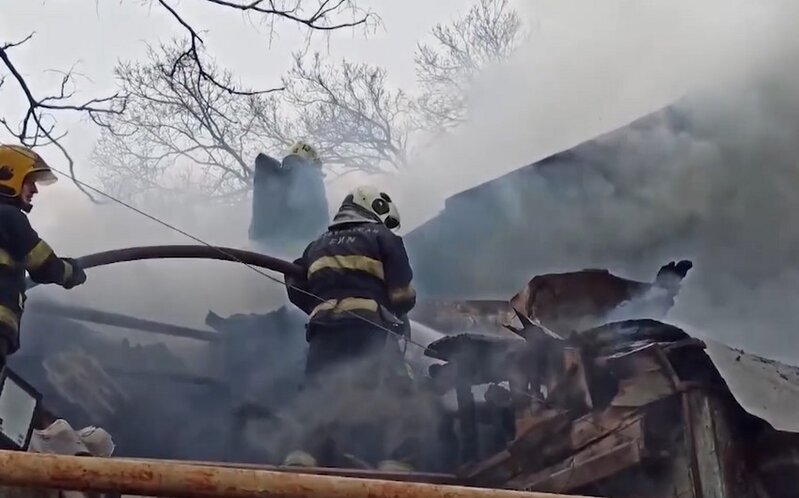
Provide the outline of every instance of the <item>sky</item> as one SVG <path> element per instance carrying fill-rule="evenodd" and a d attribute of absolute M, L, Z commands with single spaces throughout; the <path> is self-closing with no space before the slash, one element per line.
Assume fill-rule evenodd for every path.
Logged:
<path fill-rule="evenodd" d="M 406 231 L 437 213 L 448 196 L 618 127 L 687 95 L 731 89 L 755 73 L 791 66 L 790 50 L 798 41 L 791 23 L 796 7 L 788 0 L 710 0 L 694 2 L 611 0 L 600 2 L 548 0 L 519 0 L 514 3 L 525 19 L 529 37 L 508 62 L 486 69 L 471 94 L 472 112 L 469 122 L 454 135 L 427 148 L 400 174 L 369 179 L 387 188 L 398 201 Z M 704 306 L 681 312 L 685 323 L 711 329 L 745 317 L 729 313 L 736 308 L 782 334 L 799 318 L 791 313 L 773 313 L 777 296 L 782 310 L 797 295 L 793 274 L 799 274 L 799 262 L 791 259 L 797 241 L 785 236 L 772 241 L 763 226 L 774 222 L 776 232 L 792 234 L 792 204 L 784 191 L 792 176 L 787 157 L 769 178 L 752 173 L 757 169 L 712 170 L 705 176 L 684 168 L 669 176 L 655 165 L 644 174 L 634 156 L 628 157 L 619 184 L 635 194 L 629 203 L 602 207 L 610 230 L 602 232 L 565 224 L 557 209 L 540 222 L 567 247 L 579 245 L 585 250 L 558 253 L 558 268 L 582 268 L 593 262 L 581 257 L 616 235 L 611 228 L 636 215 L 636 201 L 649 202 L 640 212 L 655 212 L 678 219 L 689 210 L 725 223 L 697 238 L 704 260 L 713 264 L 714 254 L 726 254 L 716 272 L 686 282 L 685 293 Z M 143 7 L 141 2 L 100 2 L 0 0 L 0 39 L 16 40 L 34 29 L 37 37 L 12 54 L 36 87 L 46 91 L 59 76 L 46 70 L 73 66 L 92 79 L 80 84 L 87 96 L 101 94 L 112 89 L 111 71 L 116 60 L 140 57 L 148 44 L 182 32 L 160 9 Z M 271 310 L 283 299 L 281 287 L 241 268 L 220 264 L 152 263 L 99 270 L 91 273 L 92 285 L 66 293 L 57 290 L 38 291 L 62 300 L 198 326 L 209 306 L 222 314 Z M 41 194 L 31 219 L 51 243 L 65 254 L 77 255 L 134 244 L 187 242 L 183 238 L 117 205 L 91 206 L 67 180 Z M 412 93 L 415 86 L 412 61 L 414 46 L 435 23 L 448 20 L 471 5 L 467 0 L 375 0 L 362 3 L 380 14 L 385 25 L 365 40 L 360 32 L 337 32 L 313 42 L 313 48 L 329 49 L 331 54 L 386 66 L 391 84 Z M 178 4 L 196 24 L 206 26 L 208 48 L 248 86 L 273 86 L 290 63 L 290 53 L 302 45 L 303 36 L 293 28 L 279 30 L 271 40 L 267 28 L 248 25 L 238 14 L 216 15 L 188 0 Z M 197 206 L 156 214 L 212 243 L 247 248 L 248 209 Z M 725 143 L 763 140 L 773 108 L 759 104 L 746 115 L 747 125 L 715 139 Z M 64 119 L 61 124 L 71 132 L 66 142 L 79 162 L 79 174 L 92 178 L 86 166 L 94 135 L 90 126 Z M 772 244 L 758 254 L 758 262 L 780 261 L 797 271 L 774 276 L 774 270 L 748 264 L 752 247 L 761 241 Z M 639 217 L 625 249 L 642 244 L 632 235 L 649 232 L 660 217 Z M 329 185 L 330 206 L 335 207 L 355 178 Z M 726 206 L 710 200 L 735 198 L 731 192 L 753 203 L 729 206 L 739 219 L 724 218 Z M 731 286 L 721 277 L 751 267 L 746 285 Z M 683 137 L 668 137 L 653 142 L 681 150 Z M 740 287 L 740 292 L 726 295 L 723 307 L 712 301 L 717 292 Z M 1 91 L 0 102 L 6 110 L 14 107 L 10 89 Z M 730 91 L 721 108 L 737 108 L 738 95 Z M 795 74 L 776 72 L 777 81 L 796 81 Z M 748 338 L 739 344 L 758 348 L 758 338 Z M 187 285 L 187 277 L 202 278 L 202 284 Z M 767 211 L 752 208 L 776 199 Z M 779 342 L 773 341 L 769 354 L 778 353 Z M 785 113 L 794 108 L 777 99 Z M 799 359 L 798 340 L 791 355 Z M 621 263 L 613 271 L 628 271 Z"/>
<path fill-rule="evenodd" d="M 147 45 L 184 35 L 185 31 L 164 9 L 138 1 L 107 2 L 51 0 L 0 0 L 0 40 L 20 40 L 35 30 L 34 39 L 24 47 L 14 50 L 12 56 L 33 87 L 43 94 L 57 84 L 60 75 L 52 71 L 73 69 L 87 78 L 80 80 L 79 93 L 90 97 L 114 93 L 113 67 L 118 60 L 134 60 L 146 54 Z M 308 50 L 318 50 L 337 58 L 344 57 L 384 66 L 390 72 L 393 85 L 412 91 L 416 83 L 413 68 L 413 51 L 416 43 L 438 22 L 444 22 L 470 6 L 469 0 L 406 1 L 364 0 L 359 4 L 378 15 L 381 23 L 365 32 L 361 27 L 313 35 Z M 187 20 L 200 31 L 210 53 L 224 66 L 239 76 L 243 85 L 258 89 L 272 88 L 280 84 L 280 78 L 291 65 L 291 54 L 305 46 L 306 29 L 285 23 L 276 25 L 274 31 L 249 19 L 234 11 L 226 11 L 191 0 L 173 2 Z M 82 126 L 73 119 L 61 119 L 62 127 L 71 131 L 66 143 L 85 170 L 96 131 L 90 125 Z M 0 98 L 5 108 L 15 105 L 9 89 Z"/>

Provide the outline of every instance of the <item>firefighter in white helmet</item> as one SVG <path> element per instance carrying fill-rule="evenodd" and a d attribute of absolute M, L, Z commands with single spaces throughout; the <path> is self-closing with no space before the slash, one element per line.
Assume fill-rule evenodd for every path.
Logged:
<path fill-rule="evenodd" d="M 402 396 L 390 394 L 385 403 L 358 402 L 358 393 L 364 393 L 363 399 L 371 399 L 375 392 L 392 393 L 407 388 L 408 377 L 398 339 L 405 330 L 405 315 L 415 306 L 416 296 L 411 284 L 412 272 L 402 238 L 394 233 L 400 226 L 400 215 L 391 197 L 385 192 L 371 186 L 360 186 L 347 195 L 327 231 L 308 245 L 296 263 L 305 269 L 305 279 L 287 279 L 289 299 L 309 315 L 307 334 L 309 349 L 306 365 L 306 385 L 321 392 L 318 399 L 327 406 L 318 408 L 340 419 L 321 423 L 315 413 L 309 424 L 321 427 L 334 424 L 358 435 L 359 443 L 369 443 L 371 450 L 361 444 L 343 445 L 346 452 L 385 471 L 411 468 L 413 445 L 405 441 L 393 448 L 387 448 L 385 420 L 376 420 L 379 405 L 392 404 Z M 306 427 L 312 432 L 305 440 L 303 451 L 291 453 L 284 463 L 288 465 L 336 465 L 335 457 L 323 452 L 325 431 Z M 362 412 L 358 413 L 358 407 L 372 406 L 375 416 Z M 356 402 L 344 393 L 355 393 Z M 335 404 L 345 405 L 337 412 Z"/>

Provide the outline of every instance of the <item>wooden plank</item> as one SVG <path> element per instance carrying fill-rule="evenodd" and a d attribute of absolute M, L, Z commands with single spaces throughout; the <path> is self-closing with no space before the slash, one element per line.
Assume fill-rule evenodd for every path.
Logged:
<path fill-rule="evenodd" d="M 471 385 L 465 383 L 461 381 L 456 385 L 456 397 L 458 405 L 458 415 L 461 440 L 460 463 L 462 464 L 474 462 L 477 458 L 479 449 L 478 444 L 477 419 L 476 405 Z"/>
<path fill-rule="evenodd" d="M 574 378 L 573 386 L 576 392 L 574 398 L 575 402 L 578 398 L 585 406 L 579 408 L 590 410 L 593 408 L 593 402 L 588 384 L 586 371 L 581 349 L 569 347 L 564 349 L 564 367 L 567 372 L 573 372 Z"/>
<path fill-rule="evenodd" d="M 522 469 L 518 459 L 514 458 L 510 451 L 504 450 L 481 462 L 471 467 L 465 469 L 460 474 L 464 480 L 470 483 L 474 483 L 484 487 L 501 484 L 507 481 L 520 473 Z"/>
<path fill-rule="evenodd" d="M 737 477 L 740 469 L 734 468 L 733 462 L 739 462 L 734 453 L 732 437 L 719 401 L 715 398 L 702 391 L 692 391 L 687 394 L 690 414 L 693 424 L 693 433 L 697 471 L 703 498 L 722 498 L 730 496 L 742 496 L 742 490 L 736 489 Z"/>
<path fill-rule="evenodd" d="M 475 465 L 466 467 L 461 474 L 471 482 L 479 481 L 481 485 L 505 482 L 522 472 L 522 461 L 527 468 L 531 465 L 543 465 L 576 452 L 611 433 L 631 424 L 639 422 L 642 417 L 633 410 L 612 407 L 602 412 L 588 414 L 574 421 L 571 425 L 568 436 L 558 437 L 551 441 L 540 438 L 532 442 L 518 443 L 513 452 L 505 450 Z M 561 412 L 550 411 L 548 415 L 537 419 L 538 434 L 544 433 L 551 434 L 555 418 L 564 416 Z M 524 435 L 529 437 L 536 425 L 532 419 Z M 529 454 L 534 451 L 535 457 L 530 459 Z M 526 450 L 521 449 L 521 444 L 525 445 Z"/>
<path fill-rule="evenodd" d="M 636 411 L 628 409 L 611 407 L 604 411 L 599 413 L 591 413 L 584 416 L 574 422 L 572 426 L 570 441 L 572 449 L 576 451 L 585 447 L 595 441 L 613 432 L 633 423 L 637 423 L 642 419 L 642 415 L 633 415 Z"/>
<path fill-rule="evenodd" d="M 623 379 L 619 385 L 619 392 L 611 402 L 611 406 L 624 407 L 640 407 L 670 396 L 677 392 L 677 388 L 667 374 L 660 369 L 653 371 L 647 371 L 631 378 Z"/>
<path fill-rule="evenodd" d="M 570 426 L 570 420 L 567 412 L 558 410 L 548 410 L 537 417 L 535 417 L 526 423 L 526 430 L 509 445 L 508 450 L 514 457 L 521 458 L 527 460 L 534 456 L 540 449 L 543 442 L 549 439 L 559 437 L 567 437 L 566 429 Z"/>
<path fill-rule="evenodd" d="M 566 492 L 612 476 L 641 462 L 642 458 L 642 452 L 640 446 L 633 441 L 619 446 L 579 463 L 575 462 L 573 467 L 563 469 L 532 483 L 522 490 L 526 491 L 553 492 Z"/>
<path fill-rule="evenodd" d="M 558 420 L 564 418 L 566 412 L 562 410 L 552 409 L 547 409 L 534 414 L 531 414 L 516 420 L 517 435 L 514 441 L 519 441 L 523 439 L 531 433 L 546 430 Z"/>
<path fill-rule="evenodd" d="M 511 489 L 549 491 L 554 490 L 567 491 L 608 477 L 641 461 L 644 444 L 643 420 L 638 418 L 625 427 L 609 435 L 578 452 L 566 460 L 542 470 L 526 472 L 507 482 L 505 487 Z"/>
<path fill-rule="evenodd" d="M 38 301 L 30 308 L 33 313 L 56 316 L 78 321 L 102 324 L 127 329 L 205 341 L 215 342 L 222 339 L 222 334 L 209 330 L 198 329 L 144 319 L 119 313 L 103 311 L 86 307 L 72 306 L 65 306 L 57 303 L 44 301 Z"/>
<path fill-rule="evenodd" d="M 619 353 L 604 357 L 596 358 L 595 363 L 597 366 L 610 368 L 614 373 L 620 377 L 634 376 L 639 373 L 658 370 L 662 368 L 658 356 L 658 345 L 650 343 L 630 351 Z"/>

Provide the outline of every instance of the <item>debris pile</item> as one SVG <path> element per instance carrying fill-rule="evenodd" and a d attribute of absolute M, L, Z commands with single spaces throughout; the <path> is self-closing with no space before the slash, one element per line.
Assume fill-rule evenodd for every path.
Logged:
<path fill-rule="evenodd" d="M 431 367 L 431 376 L 443 389 L 456 389 L 458 404 L 459 477 L 472 485 L 522 490 L 606 496 L 780 497 L 794 496 L 794 485 L 788 483 L 799 467 L 797 435 L 775 430 L 769 422 L 744 411 L 705 349 L 705 342 L 691 337 L 678 328 L 654 319 L 633 319 L 595 325 L 603 317 L 651 289 L 604 272 L 588 271 L 537 277 L 513 299 L 518 339 L 471 334 L 446 337 L 430 345 L 428 354 L 447 362 Z M 787 381 L 784 367 L 773 375 L 762 374 L 760 380 L 749 373 L 733 375 L 734 384 L 747 383 L 747 391 L 775 390 L 774 377 Z M 767 415 L 781 412 L 776 401 L 767 397 L 761 411 Z M 474 399 L 474 386 L 489 384 L 481 402 Z M 733 350 L 714 343 L 713 357 Z M 747 354 L 732 363 L 757 361 Z M 783 404 L 795 405 L 796 399 L 784 399 Z M 760 364 L 775 365 L 761 359 Z"/>
<path fill-rule="evenodd" d="M 537 276 L 509 301 L 422 301 L 412 314 L 413 321 L 428 327 L 424 362 L 411 355 L 420 395 L 429 403 L 425 438 L 428 460 L 418 470 L 453 473 L 444 480 L 482 487 L 601 496 L 793 497 L 793 477 L 799 469 L 799 439 L 794 415 L 799 404 L 798 371 L 712 342 L 705 343 L 660 320 L 669 310 L 692 263 L 683 261 L 664 264 L 651 283 L 626 280 L 601 269 Z M 122 455 L 267 464 L 279 461 L 286 448 L 287 423 L 280 415 L 297 394 L 305 351 L 302 314 L 287 307 L 262 315 L 206 316 L 210 330 L 197 330 L 84 309 L 64 310 L 50 304 L 31 314 L 28 323 L 40 330 L 59 329 L 59 335 L 28 334 L 26 346 L 14 360 L 42 390 L 48 403 L 62 418 L 109 428 Z M 82 321 L 121 326 L 198 341 L 207 346 L 208 370 L 204 378 L 163 345 L 135 346 L 89 328 Z M 427 480 L 431 474 L 413 474 L 408 479 Z"/>

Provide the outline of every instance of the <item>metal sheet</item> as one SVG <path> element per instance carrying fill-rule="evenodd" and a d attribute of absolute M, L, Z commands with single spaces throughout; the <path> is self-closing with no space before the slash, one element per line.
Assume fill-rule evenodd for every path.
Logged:
<path fill-rule="evenodd" d="M 706 351 L 726 382 L 731 392 L 741 406 L 750 413 L 766 421 L 779 430 L 799 433 L 799 419 L 796 415 L 799 411 L 799 368 L 735 349 L 718 342 L 704 339 L 707 346 Z"/>

